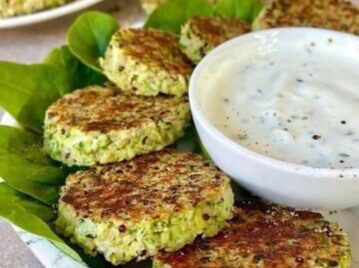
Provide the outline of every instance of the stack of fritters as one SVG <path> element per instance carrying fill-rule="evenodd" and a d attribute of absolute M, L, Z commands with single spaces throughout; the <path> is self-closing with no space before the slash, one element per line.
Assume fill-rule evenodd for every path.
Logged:
<path fill-rule="evenodd" d="M 102 253 L 108 261 L 116 265 L 125 263 L 134 259 L 141 260 L 154 255 L 160 250 L 174 251 L 193 241 L 198 236 L 209 237 L 218 233 L 232 216 L 233 210 L 233 196 L 228 177 L 199 156 L 189 153 L 181 153 L 164 147 L 173 143 L 182 136 L 190 120 L 189 104 L 186 96 L 189 77 L 193 68 L 192 64 L 179 48 L 178 40 L 174 35 L 151 29 L 120 29 L 114 36 L 101 63 L 107 76 L 117 87 L 103 87 L 95 86 L 77 90 L 67 95 L 50 106 L 46 114 L 44 144 L 45 149 L 51 157 L 70 166 L 91 166 L 90 170 L 80 171 L 67 177 L 66 185 L 62 188 L 59 204 L 59 214 L 56 223 L 57 230 L 85 249 L 90 254 Z"/>
<path fill-rule="evenodd" d="M 335 224 L 327 222 L 319 213 L 284 208 L 251 201 L 243 201 L 237 205 L 234 217 L 230 222 L 230 226 L 226 228 L 213 238 L 203 239 L 198 239 L 191 245 L 186 246 L 180 250 L 172 253 L 162 253 L 155 257 L 153 268 L 284 268 L 327 268 L 331 267 L 344 268 L 350 267 L 350 249 L 347 235 Z"/>
<path fill-rule="evenodd" d="M 325 221 L 320 214 L 264 205 L 260 203 L 241 203 L 234 209 L 233 193 L 227 176 L 201 157 L 191 153 L 181 153 L 165 147 L 173 143 L 182 136 L 190 121 L 190 112 L 187 98 L 188 82 L 194 66 L 210 51 L 224 41 L 249 31 L 249 25 L 238 19 L 194 17 L 183 25 L 180 37 L 154 29 L 121 29 L 114 34 L 104 57 L 99 62 L 109 80 L 117 86 L 102 87 L 95 86 L 77 90 L 54 103 L 47 111 L 45 121 L 45 150 L 53 158 L 70 166 L 87 166 L 92 168 L 71 174 L 62 188 L 56 225 L 57 230 L 85 249 L 88 254 L 94 255 L 100 253 L 114 265 L 123 264 L 134 259 L 141 260 L 157 255 L 154 260 L 154 267 L 169 268 L 190 268 L 313 267 L 319 268 L 334 267 L 347 268 L 350 263 L 350 252 L 347 237 L 336 226 Z M 256 25 L 266 25 L 262 14 Z M 268 7 L 265 12 L 270 13 Z"/>
<path fill-rule="evenodd" d="M 120 29 L 113 37 L 108 47 L 105 57 L 100 61 L 108 78 L 118 87 L 94 87 L 78 90 L 65 96 L 48 108 L 45 121 L 45 149 L 51 157 L 70 166 L 93 166 L 99 164 L 107 164 L 130 159 L 137 155 L 157 151 L 173 143 L 184 134 L 184 129 L 189 125 L 190 115 L 188 99 L 184 96 L 187 92 L 188 82 L 193 66 L 179 48 L 178 41 L 174 35 L 153 29 Z"/>

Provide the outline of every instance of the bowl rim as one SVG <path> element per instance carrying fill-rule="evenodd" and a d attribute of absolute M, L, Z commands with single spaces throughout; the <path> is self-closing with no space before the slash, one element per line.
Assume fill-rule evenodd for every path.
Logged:
<path fill-rule="evenodd" d="M 256 152 L 232 140 L 212 124 L 210 120 L 206 117 L 199 104 L 195 93 L 196 91 L 196 84 L 200 75 L 203 71 L 217 54 L 243 42 L 254 38 L 259 35 L 264 36 L 269 36 L 275 34 L 289 34 L 297 32 L 299 37 L 303 34 L 329 34 L 337 38 L 353 40 L 359 43 L 359 37 L 351 34 L 326 29 L 299 27 L 284 27 L 282 28 L 277 28 L 260 31 L 252 32 L 237 37 L 225 42 L 214 49 L 204 57 L 194 70 L 190 79 L 189 86 L 189 101 L 193 115 L 206 131 L 209 132 L 227 146 L 234 148 L 236 151 L 240 151 L 248 157 L 257 160 L 262 164 L 269 165 L 277 169 L 284 170 L 288 172 L 293 172 L 308 176 L 311 176 L 319 178 L 326 176 L 334 177 L 339 180 L 359 180 L 359 168 L 330 168 L 314 167 L 282 161 Z"/>

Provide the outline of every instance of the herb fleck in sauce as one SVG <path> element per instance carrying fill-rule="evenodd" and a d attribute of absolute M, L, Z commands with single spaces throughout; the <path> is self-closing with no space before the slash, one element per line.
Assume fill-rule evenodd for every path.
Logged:
<path fill-rule="evenodd" d="M 253 56 L 256 51 L 239 56 L 235 53 L 210 69 L 201 85 L 211 98 L 207 97 L 208 102 L 203 104 L 203 108 L 211 121 L 230 138 L 249 149 L 276 159 L 281 159 L 288 162 L 315 167 L 332 168 L 358 168 L 359 154 L 359 59 L 347 58 L 337 54 L 330 53 L 321 47 L 333 42 L 332 38 L 327 38 L 328 43 L 321 43 L 308 42 L 302 50 L 288 51 L 289 47 L 283 47 Z"/>

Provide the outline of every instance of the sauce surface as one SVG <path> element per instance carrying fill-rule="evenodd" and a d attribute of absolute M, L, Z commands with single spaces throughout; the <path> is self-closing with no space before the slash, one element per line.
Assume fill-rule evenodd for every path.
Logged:
<path fill-rule="evenodd" d="M 329 52 L 328 47 L 333 40 L 329 39 L 327 43 L 308 42 L 297 47 L 281 46 L 276 49 L 269 49 L 256 54 L 254 50 L 247 53 L 233 53 L 232 57 L 227 57 L 214 66 L 207 69 L 201 82 L 201 91 L 207 91 L 208 95 L 202 99 L 201 107 L 209 120 L 228 137 L 251 150 L 270 157 L 292 163 L 321 168 L 358 168 L 359 154 L 359 58 L 353 58 L 345 54 Z"/>

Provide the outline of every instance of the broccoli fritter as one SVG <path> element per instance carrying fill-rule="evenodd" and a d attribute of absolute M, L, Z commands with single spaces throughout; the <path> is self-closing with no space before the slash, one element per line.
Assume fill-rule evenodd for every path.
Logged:
<path fill-rule="evenodd" d="M 347 235 L 339 229 L 336 224 L 328 222 L 318 213 L 274 206 L 252 201 L 242 201 L 237 207 L 233 218 L 230 222 L 230 226 L 212 238 L 204 239 L 197 239 L 192 245 L 188 245 L 176 252 L 170 253 L 162 253 L 155 257 L 154 268 L 284 268 L 327 268 L 331 267 L 344 268 L 350 267 L 350 250 Z"/>
<path fill-rule="evenodd" d="M 254 22 L 253 27 L 256 30 L 279 27 L 288 27 L 292 26 L 301 27 L 312 27 L 329 29 L 351 33 L 359 35 L 359 8 L 354 5 L 354 4 L 344 0 L 273 0 L 268 2 L 267 6 L 263 10 Z"/>
<path fill-rule="evenodd" d="M 62 188 L 56 225 L 57 230 L 85 249 L 86 253 L 94 255 L 100 252 L 114 265 L 123 264 L 133 259 L 142 260 L 150 256 L 157 254 L 160 249 L 167 251 L 174 251 L 193 241 L 199 234 L 203 237 L 209 237 L 218 233 L 223 227 L 227 226 L 227 220 L 232 217 L 233 209 L 233 195 L 228 177 L 211 164 L 203 160 L 201 156 L 185 152 L 179 153 L 169 148 L 155 153 L 139 156 L 131 160 L 105 166 L 101 166 L 85 171 L 80 171 L 69 176 L 64 187 Z"/>
<path fill-rule="evenodd" d="M 114 34 L 103 59 L 100 62 L 106 76 L 111 81 L 124 91 L 139 95 L 154 96 L 160 93 L 181 96 L 187 93 L 188 87 L 188 81 L 193 69 L 192 63 L 187 58 L 180 50 L 177 37 L 172 34 L 153 29 L 121 29 Z"/>
<path fill-rule="evenodd" d="M 105 164 L 132 158 L 137 155 L 160 150 L 172 143 L 183 135 L 185 127 L 189 124 L 190 118 L 189 104 L 187 98 L 181 97 L 157 96 L 159 97 L 128 96 L 112 88 L 94 87 L 77 90 L 60 99 L 48 108 L 45 119 L 44 132 L 44 149 L 54 159 L 62 162 L 70 166 L 91 166 L 99 164 Z"/>
<path fill-rule="evenodd" d="M 197 63 L 214 48 L 224 42 L 230 39 L 248 32 L 250 31 L 250 26 L 244 21 L 233 18 L 227 19 L 212 17 L 193 17 L 186 22 L 181 29 L 180 42 L 180 46 L 183 52 L 195 63 Z"/>

